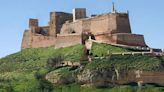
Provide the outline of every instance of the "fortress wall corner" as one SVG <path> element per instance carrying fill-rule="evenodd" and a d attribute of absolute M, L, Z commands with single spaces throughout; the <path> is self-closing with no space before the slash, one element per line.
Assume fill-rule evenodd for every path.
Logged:
<path fill-rule="evenodd" d="M 21 49 L 30 48 L 31 48 L 32 36 L 32 35 L 31 31 L 27 30 L 24 31 L 22 42 L 21 45 Z"/>
<path fill-rule="evenodd" d="M 113 37 L 114 35 L 117 39 L 117 44 L 120 44 L 132 46 L 145 46 L 143 47 L 147 46 L 145 42 L 144 37 L 143 35 L 133 34 L 125 34 L 127 33 L 123 34 L 119 33 L 121 34 L 114 34 Z"/>
<path fill-rule="evenodd" d="M 125 13 L 117 15 L 116 19 L 117 23 L 117 30 L 118 32 L 116 33 L 131 33 L 131 30 L 129 18 L 128 14 L 123 14 Z"/>

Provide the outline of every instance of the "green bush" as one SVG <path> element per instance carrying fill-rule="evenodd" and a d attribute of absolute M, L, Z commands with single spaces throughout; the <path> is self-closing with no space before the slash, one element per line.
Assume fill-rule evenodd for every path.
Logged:
<path fill-rule="evenodd" d="M 13 92 L 13 90 L 10 83 L 0 83 L 0 92 Z"/>
<path fill-rule="evenodd" d="M 51 70 L 52 70 L 60 66 L 62 63 L 64 59 L 64 57 L 60 55 L 57 55 L 59 56 L 50 57 L 47 62 L 47 67 Z"/>

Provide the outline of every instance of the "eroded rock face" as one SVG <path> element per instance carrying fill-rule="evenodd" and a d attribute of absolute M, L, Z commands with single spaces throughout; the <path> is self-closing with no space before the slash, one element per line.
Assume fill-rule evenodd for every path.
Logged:
<path fill-rule="evenodd" d="M 79 74 L 77 75 L 77 79 L 79 83 L 84 84 L 89 84 L 93 86 L 109 86 L 110 84 L 111 83 L 107 83 L 106 80 L 112 80 L 112 75 L 115 75 L 114 72 L 106 70 L 101 71 L 101 70 L 96 71 L 98 70 L 91 71 L 93 70 L 85 69 L 87 70 L 85 70 Z"/>
<path fill-rule="evenodd" d="M 140 74 L 140 78 L 137 78 L 142 81 L 144 82 L 142 83 L 152 83 L 157 84 L 163 86 L 164 86 L 164 71 L 144 71 Z"/>
<path fill-rule="evenodd" d="M 67 84 L 75 82 L 75 77 L 72 75 L 62 75 L 58 73 L 50 73 L 48 74 L 47 74 L 45 78 L 52 83 L 57 84 Z"/>
<path fill-rule="evenodd" d="M 82 85 L 88 85 L 98 87 L 104 87 L 111 86 L 113 84 L 127 84 L 136 83 L 136 85 L 139 84 L 148 84 L 146 83 L 156 84 L 162 86 L 164 86 L 164 71 L 149 71 L 131 70 L 132 71 L 123 70 L 119 71 L 115 69 L 116 70 L 105 69 L 97 70 L 93 70 L 85 69 L 75 74 L 71 74 L 66 76 L 63 76 L 59 74 L 58 73 L 54 74 L 49 73 L 46 77 L 47 80 L 53 83 L 58 84 L 66 84 L 76 82 L 76 83 L 80 83 Z"/>

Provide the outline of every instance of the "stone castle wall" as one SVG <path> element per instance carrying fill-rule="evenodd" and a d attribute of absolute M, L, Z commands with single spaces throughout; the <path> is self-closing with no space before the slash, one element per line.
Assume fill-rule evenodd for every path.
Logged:
<path fill-rule="evenodd" d="M 32 36 L 32 32 L 28 30 L 25 30 L 22 41 L 21 47 L 22 49 L 27 48 L 31 48 Z"/>
<path fill-rule="evenodd" d="M 51 12 L 50 14 L 50 18 L 49 25 L 44 27 L 39 27 L 39 24 L 37 19 L 30 19 L 29 22 L 29 30 L 28 30 L 24 32 L 24 36 L 22 42 L 22 48 L 29 48 L 46 47 L 54 45 L 58 48 L 61 47 L 65 47 L 77 44 L 81 44 L 82 42 L 82 38 L 81 34 L 84 33 L 88 33 L 93 35 L 96 41 L 109 44 L 120 44 L 134 46 L 147 46 L 144 41 L 144 39 L 143 35 L 140 35 L 132 34 L 130 26 L 129 18 L 129 14 L 127 13 L 119 13 L 115 12 L 104 14 L 94 16 L 87 18 L 86 15 L 86 10 L 83 8 L 77 8 L 79 9 L 74 9 L 74 10 L 73 14 L 69 13 L 61 12 Z"/>
<path fill-rule="evenodd" d="M 116 44 L 117 42 L 116 37 L 110 36 L 112 35 L 104 34 L 99 34 L 95 36 L 96 40 L 97 41 L 101 43 L 109 43 L 107 44 L 111 43 Z"/>
<path fill-rule="evenodd" d="M 81 29 L 83 29 L 82 25 L 82 21 L 78 21 L 74 22 L 68 23 L 63 24 L 61 31 L 60 35 L 61 33 L 62 35 L 65 34 L 65 35 L 68 34 L 76 33 L 77 34 L 81 34 L 83 30 Z"/>
<path fill-rule="evenodd" d="M 69 34 L 73 31 L 75 31 L 77 33 L 81 33 L 85 31 L 86 32 L 91 32 L 93 34 L 102 33 L 102 32 L 119 33 L 131 33 L 130 22 L 129 24 L 128 14 L 114 14 L 110 13 L 112 14 L 105 14 L 96 16 L 91 18 L 87 18 L 75 21 L 76 22 L 67 23 L 63 24 L 63 27 L 61 29 L 61 34 Z"/>
<path fill-rule="evenodd" d="M 119 14 L 115 15 L 118 17 L 116 17 L 117 25 L 117 33 L 133 33 L 131 31 L 129 19 L 129 15 L 127 14 L 122 13 L 124 14 Z"/>
<path fill-rule="evenodd" d="M 29 29 L 28 31 L 25 31 L 24 34 L 22 42 L 22 48 L 21 46 L 22 49 L 27 48 L 34 48 L 45 47 L 54 46 L 56 41 L 56 37 L 50 36 L 45 36 L 40 34 L 36 34 L 32 33 Z"/>
<path fill-rule="evenodd" d="M 66 47 L 78 44 L 82 44 L 82 42 L 81 35 L 77 34 L 72 34 L 74 35 L 58 35 L 55 46 L 56 48 L 65 47 Z"/>
<path fill-rule="evenodd" d="M 92 18 L 78 20 L 74 22 L 68 23 L 63 24 L 63 26 L 61 30 L 61 34 L 69 34 L 73 31 L 75 31 L 75 33 L 79 33 L 80 34 L 85 31 L 86 32 L 92 32 L 94 34 L 101 32 L 104 32 L 109 31 L 110 28 L 111 30 L 114 29 L 116 30 L 116 24 L 113 23 L 115 23 L 114 20 L 116 19 L 112 18 L 111 18 L 107 15 L 102 15 Z"/>
<path fill-rule="evenodd" d="M 121 34 L 117 33 L 119 34 L 114 34 L 113 37 L 115 37 L 117 41 L 117 44 L 121 44 L 133 46 L 146 46 L 144 39 L 144 36 L 143 35 L 133 34 L 129 34 L 123 33 L 125 34 L 119 33 Z"/>
<path fill-rule="evenodd" d="M 56 27 L 57 33 L 60 33 L 60 31 L 64 23 L 69 20 L 72 21 L 73 17 L 72 18 L 72 14 L 68 13 L 58 12 L 56 14 Z"/>
<path fill-rule="evenodd" d="M 32 40 L 31 47 L 33 48 L 44 47 L 55 46 L 56 38 L 57 37 L 46 36 L 38 35 L 34 35 L 32 36 Z"/>
<path fill-rule="evenodd" d="M 96 18 L 91 19 L 91 23 L 90 30 L 93 34 L 104 32 L 109 31 L 109 27 L 110 27 L 109 23 L 109 19 L 108 15 L 102 15 L 98 16 L 94 17 Z M 112 22 L 112 21 L 111 20 L 111 22 Z M 114 22 L 113 21 L 113 23 L 114 23 Z M 111 28 L 112 28 L 112 27 L 111 26 Z"/>

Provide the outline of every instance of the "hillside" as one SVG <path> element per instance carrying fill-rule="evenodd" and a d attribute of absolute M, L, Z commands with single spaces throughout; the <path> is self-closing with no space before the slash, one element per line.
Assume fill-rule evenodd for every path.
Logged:
<path fill-rule="evenodd" d="M 58 65 L 58 62 L 66 61 L 79 62 L 83 62 L 85 61 L 80 61 L 84 54 L 85 56 L 85 47 L 82 45 L 77 45 L 69 47 L 57 49 L 54 49 L 54 47 L 43 48 L 29 49 L 25 49 L 19 52 L 5 57 L 0 60 L 0 92 L 78 92 L 76 91 L 85 92 L 119 92 L 117 91 L 126 92 L 160 92 L 164 91 L 164 88 L 159 86 L 163 86 L 160 83 L 157 88 L 156 85 L 151 85 L 145 84 L 142 88 L 138 88 L 136 84 L 135 86 L 119 81 L 119 83 L 114 83 L 110 84 L 105 82 L 100 75 L 108 76 L 110 78 L 104 77 L 103 79 L 109 80 L 110 82 L 114 82 L 111 79 L 114 74 L 114 81 L 119 76 L 115 72 L 116 69 L 120 76 L 121 80 L 124 80 L 124 73 L 128 74 L 132 70 L 140 70 L 148 72 L 151 71 L 155 72 L 158 71 L 163 71 L 164 57 L 158 57 L 150 55 L 124 55 L 126 56 L 118 55 L 108 55 L 109 53 L 118 52 L 126 52 L 135 51 L 129 49 L 117 47 L 109 45 L 101 44 L 97 44 L 95 43 L 92 48 L 90 52 L 93 57 L 105 57 L 103 58 L 97 58 L 92 60 L 92 62 L 85 63 L 81 66 L 77 67 L 71 66 L 65 65 L 67 66 L 62 66 Z M 51 81 L 50 77 L 56 78 L 57 83 Z M 103 83 L 95 83 L 98 81 L 103 81 L 104 85 L 100 85 Z M 95 84 L 91 86 L 84 86 L 92 84 Z M 87 76 L 88 74 L 93 76 Z"/>

